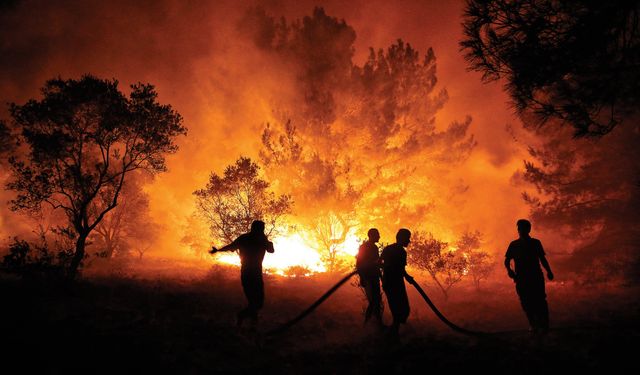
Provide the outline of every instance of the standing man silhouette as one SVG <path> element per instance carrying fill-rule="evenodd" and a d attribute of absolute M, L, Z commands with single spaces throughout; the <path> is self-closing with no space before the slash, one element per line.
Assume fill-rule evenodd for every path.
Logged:
<path fill-rule="evenodd" d="M 258 316 L 258 311 L 263 307 L 264 301 L 264 287 L 262 275 L 262 263 L 266 252 L 274 253 L 273 243 L 269 240 L 264 232 L 265 226 L 265 222 L 258 220 L 252 222 L 250 232 L 241 235 L 231 243 L 219 249 L 213 247 L 210 253 L 213 254 L 217 252 L 239 250 L 239 254 L 241 261 L 241 280 L 244 293 L 249 305 L 237 314 L 237 325 L 240 327 L 245 318 L 251 318 L 254 326 L 257 322 Z"/>
<path fill-rule="evenodd" d="M 535 333 L 548 331 L 549 326 L 549 316 L 545 290 L 545 283 L 540 264 L 546 269 L 548 280 L 553 280 L 554 276 L 545 255 L 541 242 L 537 239 L 530 237 L 531 223 L 527 220 L 521 219 L 516 222 L 519 235 L 519 239 L 512 241 L 507 250 L 504 263 L 509 277 L 515 281 L 516 291 L 520 299 L 521 304 L 530 324 L 530 329 Z M 511 259 L 515 264 L 515 271 L 511 267 Z"/>
<path fill-rule="evenodd" d="M 362 243 L 359 248 L 356 260 L 356 266 L 360 279 L 360 284 L 364 289 L 368 304 L 365 314 L 365 325 L 373 315 L 379 327 L 383 327 L 381 307 L 380 271 L 379 254 L 379 250 L 376 244 L 380 238 L 379 232 L 375 227 L 368 230 L 368 240 Z"/>
<path fill-rule="evenodd" d="M 407 255 L 405 248 L 410 242 L 411 232 L 407 229 L 401 228 L 396 235 L 396 243 L 385 247 L 382 252 L 381 257 L 383 272 L 382 282 L 383 286 L 393 318 L 393 322 L 391 328 L 391 334 L 397 335 L 398 333 L 400 324 L 406 323 L 410 310 L 408 298 L 404 281 L 405 277 L 411 284 L 414 280 L 405 270 Z"/>

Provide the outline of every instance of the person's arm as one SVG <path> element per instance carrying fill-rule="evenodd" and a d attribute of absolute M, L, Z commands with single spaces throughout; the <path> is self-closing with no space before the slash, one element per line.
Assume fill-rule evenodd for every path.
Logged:
<path fill-rule="evenodd" d="M 267 241 L 267 245 L 266 250 L 268 253 L 274 253 L 274 249 L 273 242 L 269 241 Z"/>
<path fill-rule="evenodd" d="M 219 249 L 214 246 L 212 248 L 209 252 L 211 254 L 213 254 L 217 252 L 232 251 L 237 250 L 238 248 L 238 244 L 237 240 L 236 240 L 231 243 Z"/>
<path fill-rule="evenodd" d="M 540 252 L 539 259 L 540 257 L 540 262 L 543 267 L 547 272 L 547 277 L 550 281 L 554 279 L 554 275 L 551 270 L 550 266 L 546 257 L 542 246 L 540 242 Z"/>
<path fill-rule="evenodd" d="M 415 282 L 414 278 L 410 275 L 407 273 L 406 268 L 407 261 L 406 258 L 406 252 L 403 257 L 402 262 L 404 263 L 403 268 L 403 273 L 404 277 L 410 284 L 414 284 Z"/>
<path fill-rule="evenodd" d="M 511 253 L 511 245 L 510 245 L 505 255 L 505 258 L 504 265 L 507 270 L 508 277 L 514 279 L 516 275 L 514 271 L 511 267 L 511 261 L 512 257 L 510 253 Z"/>
<path fill-rule="evenodd" d="M 511 267 L 511 258 L 507 257 L 505 257 L 504 265 L 507 270 L 508 277 L 513 278 L 515 278 L 515 273 Z"/>

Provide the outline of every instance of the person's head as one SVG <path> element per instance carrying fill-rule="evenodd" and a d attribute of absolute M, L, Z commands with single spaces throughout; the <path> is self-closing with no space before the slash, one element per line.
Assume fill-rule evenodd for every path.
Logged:
<path fill-rule="evenodd" d="M 264 233 L 265 228 L 265 224 L 263 221 L 259 220 L 254 220 L 251 225 L 251 232 L 254 233 Z"/>
<path fill-rule="evenodd" d="M 410 243 L 411 232 L 407 229 L 406 228 L 402 228 L 397 232 L 396 237 L 396 242 L 402 246 L 405 247 Z"/>
<path fill-rule="evenodd" d="M 368 237 L 371 242 L 375 243 L 379 241 L 380 237 L 379 231 L 375 228 L 371 228 L 367 233 Z"/>
<path fill-rule="evenodd" d="M 521 237 L 525 237 L 528 236 L 531 230 L 531 224 L 528 220 L 524 219 L 521 219 L 517 221 L 517 228 L 518 232 Z"/>

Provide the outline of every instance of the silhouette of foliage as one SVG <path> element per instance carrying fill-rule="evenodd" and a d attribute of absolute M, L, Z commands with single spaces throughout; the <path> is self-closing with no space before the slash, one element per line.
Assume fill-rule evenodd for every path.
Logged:
<path fill-rule="evenodd" d="M 461 252 L 448 250 L 448 243 L 435 239 L 432 234 L 418 232 L 412 235 L 410 247 L 408 250 L 408 261 L 409 265 L 421 270 L 427 271 L 441 291 L 447 300 L 451 289 L 456 284 L 461 281 L 465 274 L 468 266 L 468 262 Z"/>
<path fill-rule="evenodd" d="M 277 196 L 269 190 L 269 183 L 260 177 L 260 167 L 249 158 L 241 156 L 235 163 L 226 167 L 222 176 L 212 172 L 205 188 L 194 191 L 198 211 L 206 220 L 210 226 L 211 233 L 215 240 L 230 243 L 249 229 L 252 221 L 261 219 L 266 223 L 266 235 L 274 234 L 284 215 L 290 212 L 293 203 L 290 196 L 286 195 Z"/>
<path fill-rule="evenodd" d="M 575 137 L 602 136 L 624 121 L 630 113 L 636 113 L 639 106 L 640 56 L 639 2 L 622 0 L 609 1 L 501 0 L 472 0 L 467 2 L 464 18 L 464 39 L 461 44 L 471 69 L 482 72 L 485 81 L 506 79 L 506 88 L 518 113 L 527 119 L 526 125 L 536 128 L 552 120 L 572 125 Z"/>
<path fill-rule="evenodd" d="M 634 270 L 640 258 L 633 244 L 640 240 L 640 229 L 636 224 L 640 219 L 640 197 L 638 193 L 640 170 L 640 150 L 637 146 L 640 141 L 640 134 L 637 126 L 617 127 L 607 136 L 597 140 L 585 139 L 571 141 L 568 132 L 552 132 L 543 135 L 541 144 L 530 148 L 531 159 L 525 162 L 522 178 L 535 188 L 524 191 L 523 196 L 531 210 L 531 218 L 538 228 L 547 229 L 569 240 L 563 245 L 572 253 L 566 262 L 568 269 L 579 273 L 595 264 L 608 264 L 605 258 L 629 258 L 626 267 L 613 266 L 606 273 L 612 277 L 629 276 L 636 277 Z"/>
<path fill-rule="evenodd" d="M 0 164 L 5 164 L 6 156 L 15 149 L 15 139 L 12 137 L 11 132 L 8 126 L 4 121 L 0 120 Z"/>
<path fill-rule="evenodd" d="M 17 196 L 12 202 L 12 209 L 28 212 L 41 212 L 43 204 L 64 212 L 70 226 L 75 232 L 76 240 L 73 258 L 68 268 L 69 276 L 74 278 L 84 256 L 87 237 L 117 204 L 126 176 L 137 169 L 158 173 L 166 170 L 164 155 L 178 151 L 173 139 L 186 133 L 181 116 L 168 105 L 158 104 L 156 91 L 152 85 L 139 83 L 131 86 L 131 92 L 127 98 L 118 90 L 118 81 L 101 79 L 88 75 L 78 79 L 54 79 L 47 81 L 42 90 L 43 97 L 39 100 L 32 99 L 23 105 L 11 104 L 10 111 L 15 125 L 20 131 L 20 141 L 29 148 L 26 153 L 14 154 L 10 159 L 13 178 L 8 184 L 8 188 L 17 192 Z"/>
<path fill-rule="evenodd" d="M 291 266 L 284 270 L 284 274 L 289 277 L 301 277 L 308 276 L 312 274 L 312 271 L 307 267 L 306 266 L 294 265 L 295 266 Z"/>
<path fill-rule="evenodd" d="M 3 268 L 8 271 L 17 273 L 23 276 L 35 276 L 39 274 L 45 276 L 53 276 L 62 275 L 69 265 L 73 257 L 73 242 L 64 239 L 71 239 L 72 234 L 63 229 L 57 229 L 52 232 L 57 235 L 57 240 L 51 244 L 46 235 L 47 230 L 40 226 L 39 241 L 35 242 L 30 242 L 14 237 L 13 242 L 9 244 L 7 255 L 3 257 L 2 264 Z"/>

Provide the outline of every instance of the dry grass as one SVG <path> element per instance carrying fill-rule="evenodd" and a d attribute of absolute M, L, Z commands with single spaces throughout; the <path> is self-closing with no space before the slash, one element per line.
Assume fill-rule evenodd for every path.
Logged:
<path fill-rule="evenodd" d="M 488 283 L 481 292 L 462 284 L 446 302 L 427 282 L 426 290 L 449 319 L 467 328 L 500 333 L 482 339 L 459 336 L 438 321 L 414 291 L 410 291 L 411 313 L 409 324 L 402 328 L 400 341 L 388 340 L 373 329 L 362 327 L 363 298 L 355 283 L 347 284 L 308 318 L 279 337 L 267 338 L 261 334 L 294 316 L 330 287 L 338 277 L 325 275 L 294 279 L 266 276 L 267 304 L 262 313 L 258 334 L 235 330 L 235 313 L 244 303 L 236 269 L 222 268 L 207 269 L 187 264 L 159 262 L 142 272 L 123 267 L 115 273 L 93 272 L 74 285 L 44 280 L 24 280 L 3 275 L 0 280 L 3 298 L 2 319 L 4 341 L 10 345 L 4 351 L 4 365 L 20 364 L 24 371 L 45 369 L 48 373 L 89 371 L 98 373 L 116 371 L 132 372 L 217 373 L 379 373 L 432 372 L 436 370 L 488 370 L 500 373 L 526 373 L 555 372 L 565 367 L 574 371 L 611 370 L 612 366 L 638 366 L 637 362 L 624 353 L 637 347 L 639 306 L 637 288 L 603 287 L 587 289 L 568 284 L 549 284 L 548 292 L 554 329 L 547 337 L 535 338 L 523 331 L 526 322 L 512 287 L 506 279 Z M 385 320 L 391 319 L 385 310 Z M 423 284 L 429 280 L 417 279 Z"/>

